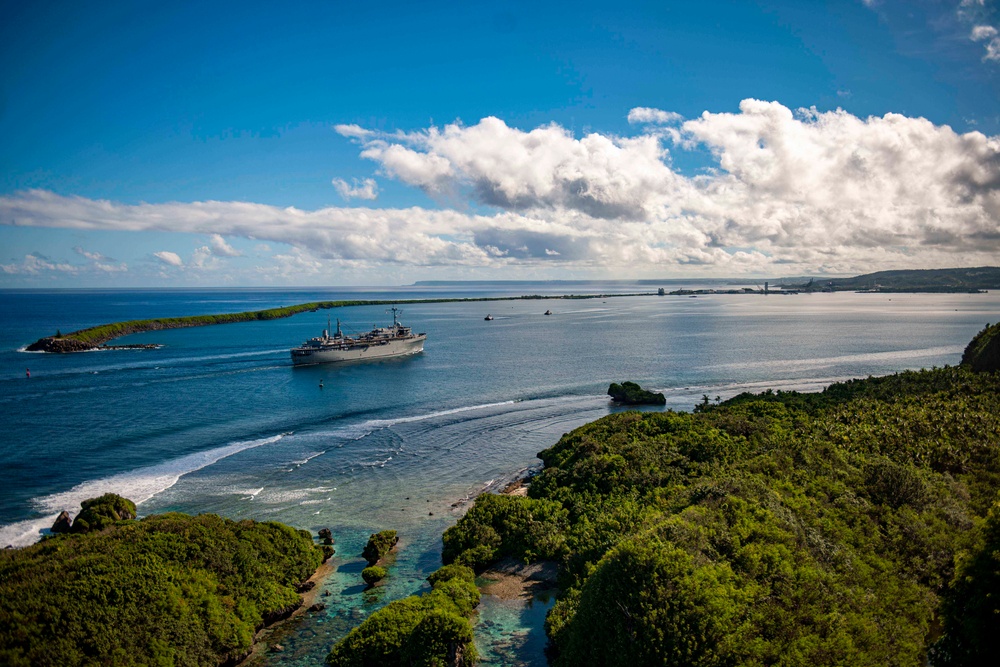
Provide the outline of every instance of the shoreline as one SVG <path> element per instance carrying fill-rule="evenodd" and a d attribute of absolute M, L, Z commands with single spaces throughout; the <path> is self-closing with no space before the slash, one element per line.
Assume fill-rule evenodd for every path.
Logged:
<path fill-rule="evenodd" d="M 332 575 L 337 569 L 332 557 L 322 563 L 308 579 L 300 584 L 300 588 L 306 589 L 300 593 L 301 603 L 289 614 L 261 627 L 255 634 L 250 651 L 240 659 L 232 663 L 232 667 L 251 667 L 256 661 L 269 652 L 281 652 L 272 650 L 271 639 L 276 633 L 289 627 L 293 621 L 311 611 L 321 594 L 324 581 Z"/>

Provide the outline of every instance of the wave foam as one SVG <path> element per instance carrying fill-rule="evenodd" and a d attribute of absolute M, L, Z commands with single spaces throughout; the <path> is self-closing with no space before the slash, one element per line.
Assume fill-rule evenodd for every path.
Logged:
<path fill-rule="evenodd" d="M 47 514 L 46 518 L 37 518 L 0 526 L 0 545 L 26 546 L 38 540 L 42 530 L 50 527 L 61 510 L 75 511 L 84 500 L 112 492 L 130 499 L 138 505 L 175 485 L 182 476 L 195 472 L 242 451 L 274 443 L 282 439 L 285 434 L 265 438 L 238 442 L 202 452 L 198 452 L 162 463 L 81 483 L 67 491 L 33 499 L 32 503 L 39 511 Z"/>
<path fill-rule="evenodd" d="M 418 422 L 465 412 L 517 404 L 516 400 L 506 401 L 455 408 L 421 415 L 388 419 L 380 419 L 368 420 L 359 424 L 345 426 L 329 431 L 320 433 L 319 435 L 343 437 L 348 439 L 359 440 L 379 430 L 400 424 Z"/>

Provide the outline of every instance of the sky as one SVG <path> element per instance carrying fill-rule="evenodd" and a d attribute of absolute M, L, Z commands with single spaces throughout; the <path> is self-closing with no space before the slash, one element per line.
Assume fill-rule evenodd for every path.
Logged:
<path fill-rule="evenodd" d="M 1 2 L 0 42 L 0 288 L 399 285 L 425 280 L 620 279 L 852 275 L 888 269 L 997 265 L 1000 257 L 1000 0 L 896 0 L 560 3 L 316 2 Z"/>

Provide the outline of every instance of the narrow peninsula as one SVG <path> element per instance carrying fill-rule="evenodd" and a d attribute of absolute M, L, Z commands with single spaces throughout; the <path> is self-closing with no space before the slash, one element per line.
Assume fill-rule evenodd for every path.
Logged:
<path fill-rule="evenodd" d="M 405 304 L 506 301 L 555 299 L 589 299 L 636 296 L 652 296 L 653 292 L 631 293 L 572 295 L 528 295 L 503 297 L 447 298 L 407 300 L 348 300 L 313 302 L 270 309 L 236 313 L 133 320 L 99 325 L 65 334 L 44 337 L 27 346 L 24 350 L 32 352 L 66 353 L 90 351 L 99 349 L 146 348 L 159 347 L 154 344 L 115 346 L 105 345 L 110 341 L 125 336 L 144 332 L 286 318 L 304 312 L 314 312 L 320 310 L 351 307 Z"/>

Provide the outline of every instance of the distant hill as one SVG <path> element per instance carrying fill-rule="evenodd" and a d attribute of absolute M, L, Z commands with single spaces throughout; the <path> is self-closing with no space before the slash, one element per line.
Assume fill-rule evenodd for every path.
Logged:
<path fill-rule="evenodd" d="M 787 289 L 795 289 L 815 291 L 831 291 L 872 290 L 888 292 L 964 292 L 995 289 L 1000 289 L 1000 267 L 977 267 L 941 269 L 881 271 L 849 278 L 826 279 L 816 278 L 800 283 L 784 282 L 781 286 Z"/>

